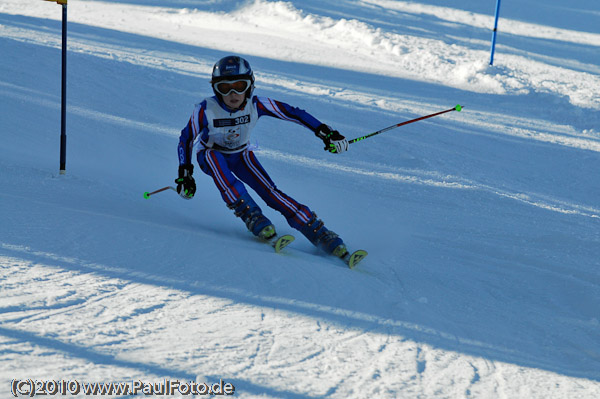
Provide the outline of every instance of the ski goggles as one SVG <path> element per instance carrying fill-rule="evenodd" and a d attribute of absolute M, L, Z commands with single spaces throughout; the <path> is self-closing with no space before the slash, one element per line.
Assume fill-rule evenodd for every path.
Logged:
<path fill-rule="evenodd" d="M 226 81 L 222 81 L 215 83 L 213 87 L 217 92 L 223 96 L 228 96 L 232 91 L 238 94 L 242 94 L 246 92 L 251 85 L 251 81 L 248 79 L 238 79 L 240 80 Z"/>

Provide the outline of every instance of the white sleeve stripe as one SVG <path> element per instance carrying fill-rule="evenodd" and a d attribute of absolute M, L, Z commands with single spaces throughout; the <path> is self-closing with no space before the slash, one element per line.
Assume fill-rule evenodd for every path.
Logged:
<path fill-rule="evenodd" d="M 272 112 L 277 115 L 280 119 L 299 123 L 298 122 L 297 120 L 290 118 L 283 113 L 272 101 L 269 97 L 268 102 L 268 104 L 265 104 L 265 107 Z"/>
<path fill-rule="evenodd" d="M 198 118 L 199 111 L 200 106 L 198 105 L 197 105 L 193 113 L 192 118 L 193 137 L 194 139 L 198 136 L 199 132 L 199 122 L 197 118 Z"/>

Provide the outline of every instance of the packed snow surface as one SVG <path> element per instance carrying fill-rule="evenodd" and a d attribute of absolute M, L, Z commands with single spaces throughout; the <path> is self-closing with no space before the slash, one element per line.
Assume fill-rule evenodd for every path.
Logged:
<path fill-rule="evenodd" d="M 61 43 L 61 5 L 39 0 L 1 0 L 0 13 L 0 397 L 11 397 L 20 380 L 158 384 L 172 381 L 233 385 L 238 398 L 600 398 L 600 55 L 600 6 L 596 0 L 502 2 L 494 65 L 489 64 L 495 1 L 308 0 L 304 1 L 160 0 L 69 1 L 68 11 L 67 174 L 59 175 Z M 224 204 L 211 180 L 196 167 L 197 195 L 187 202 L 169 190 L 145 200 L 142 194 L 172 184 L 177 172 L 176 144 L 195 104 L 213 93 L 208 82 L 214 61 L 231 53 L 243 56 L 254 66 L 258 93 L 304 109 L 351 138 L 462 104 L 464 109 L 395 129 L 351 145 L 347 154 L 324 153 L 321 142 L 301 126 L 269 118 L 261 119 L 252 136 L 258 157 L 280 189 L 312 208 L 352 249 L 365 248 L 370 255 L 354 270 L 318 251 L 277 213 L 258 201 L 281 233 L 294 233 L 298 239 L 279 255 L 253 237 Z"/>

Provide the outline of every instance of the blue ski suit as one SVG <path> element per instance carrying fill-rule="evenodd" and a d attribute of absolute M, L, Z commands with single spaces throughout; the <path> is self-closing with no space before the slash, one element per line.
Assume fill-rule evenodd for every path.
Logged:
<path fill-rule="evenodd" d="M 189 122 L 181 132 L 178 148 L 179 161 L 180 165 L 191 164 L 194 152 L 201 170 L 212 178 L 226 204 L 233 209 L 240 199 L 256 205 L 249 195 L 244 183 L 251 187 L 263 200 L 268 206 L 280 212 L 286 219 L 290 226 L 300 231 L 314 244 L 330 252 L 343 242 L 337 235 L 325 228 L 323 224 L 307 206 L 298 202 L 288 195 L 280 191 L 257 159 L 253 151 L 249 149 L 250 133 L 260 117 L 267 116 L 297 123 L 316 133 L 322 123 L 306 111 L 266 97 L 252 96 L 240 110 L 231 111 L 218 97 L 212 96 L 196 105 Z"/>

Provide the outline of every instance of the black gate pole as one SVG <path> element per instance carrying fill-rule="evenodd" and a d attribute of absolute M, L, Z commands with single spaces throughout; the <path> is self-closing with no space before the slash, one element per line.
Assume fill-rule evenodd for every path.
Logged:
<path fill-rule="evenodd" d="M 62 65 L 61 112 L 61 127 L 60 150 L 60 174 L 66 174 L 66 110 L 67 62 L 67 0 L 58 3 L 62 4 Z"/>

